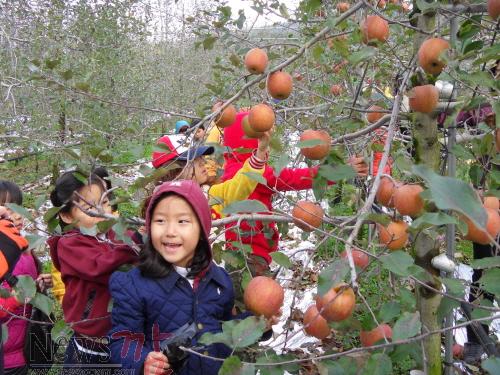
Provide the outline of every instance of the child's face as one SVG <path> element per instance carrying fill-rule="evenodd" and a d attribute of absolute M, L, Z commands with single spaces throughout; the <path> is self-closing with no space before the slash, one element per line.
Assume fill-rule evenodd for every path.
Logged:
<path fill-rule="evenodd" d="M 101 198 L 104 193 L 104 189 L 98 184 L 94 184 L 90 185 L 86 185 L 78 191 L 82 198 L 77 196 L 73 199 L 78 205 L 87 210 L 97 211 L 96 207 L 98 207 L 100 203 L 103 209 L 106 214 L 111 214 L 112 210 L 107 197 L 101 202 Z M 69 213 L 62 213 L 61 217 L 66 224 L 70 224 L 75 222 L 77 227 L 91 228 L 101 221 L 105 220 L 104 218 L 92 217 L 88 215 L 78 207 L 75 204 L 71 209 Z"/>
<path fill-rule="evenodd" d="M 196 130 L 194 137 L 195 140 L 201 141 L 205 135 L 205 130 L 201 127 Z"/>
<path fill-rule="evenodd" d="M 205 157 L 199 157 L 193 160 L 194 176 L 195 181 L 199 184 L 202 185 L 206 183 L 208 178 L 208 173 L 206 169 L 206 162 L 204 158 Z"/>
<path fill-rule="evenodd" d="M 201 231 L 201 227 L 196 214 L 186 200 L 176 195 L 171 195 L 161 200 L 156 206 L 152 214 L 151 221 L 151 238 L 152 244 L 156 251 L 168 262 L 177 266 L 184 267 L 188 266 L 193 257 L 200 238 Z"/>
<path fill-rule="evenodd" d="M 8 208 L 7 209 L 7 213 L 10 219 L 18 230 L 22 230 L 23 226 L 23 217 L 19 214 L 15 212 Z"/>

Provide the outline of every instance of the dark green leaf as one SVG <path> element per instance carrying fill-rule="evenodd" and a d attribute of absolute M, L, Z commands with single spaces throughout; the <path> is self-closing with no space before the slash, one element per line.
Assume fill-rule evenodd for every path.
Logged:
<path fill-rule="evenodd" d="M 458 220 L 451 216 L 442 212 L 432 213 L 434 212 L 425 212 L 422 216 L 418 217 L 415 221 L 412 222 L 411 227 L 414 228 L 418 228 L 432 226 L 439 226 L 449 224 L 458 224 Z"/>
<path fill-rule="evenodd" d="M 8 328 L 6 324 L 4 323 L 2 323 L 2 344 L 5 344 L 7 341 L 9 336 L 8 333 Z"/>
<path fill-rule="evenodd" d="M 239 213 L 250 213 L 267 212 L 268 210 L 266 206 L 261 202 L 257 200 L 246 200 L 242 201 L 238 201 L 233 203 L 229 205 L 224 208 L 223 213 L 227 215 Z"/>
<path fill-rule="evenodd" d="M 453 178 L 440 176 L 424 165 L 417 165 L 412 167 L 414 173 L 425 180 L 429 188 L 433 200 L 438 208 L 442 210 L 453 210 L 463 214 L 470 218 L 479 228 L 484 228 L 487 217 L 486 212 L 471 186 L 463 181 Z"/>
<path fill-rule="evenodd" d="M 7 289 L 3 287 L 0 287 L 0 298 L 7 298 L 11 296 L 11 294 L 10 290 Z"/>
<path fill-rule="evenodd" d="M 400 276 L 405 277 L 411 275 L 409 268 L 414 265 L 414 261 L 412 257 L 406 253 L 402 251 L 394 251 L 389 254 L 381 256 L 380 260 L 384 268 Z"/>
<path fill-rule="evenodd" d="M 232 355 L 224 360 L 223 364 L 219 371 L 219 375 L 240 375 L 242 366 L 241 360 L 236 356 Z"/>
<path fill-rule="evenodd" d="M 234 54 L 232 54 L 229 59 L 232 65 L 237 66 L 235 67 L 240 67 L 241 65 L 241 61 L 238 55 Z"/>
<path fill-rule="evenodd" d="M 73 77 L 73 73 L 72 70 L 67 70 L 63 72 L 62 71 L 61 76 L 62 76 L 64 80 L 69 80 Z"/>
<path fill-rule="evenodd" d="M 244 267 L 245 265 L 245 260 L 242 253 L 239 251 L 223 251 L 222 254 L 222 258 L 227 265 L 234 268 L 235 269 L 240 269 Z"/>
<path fill-rule="evenodd" d="M 385 214 L 381 214 L 369 213 L 364 215 L 364 220 L 367 221 L 381 224 L 382 225 L 386 226 L 391 222 L 391 218 Z"/>
<path fill-rule="evenodd" d="M 362 371 L 363 374 L 380 375 L 392 375 L 393 373 L 392 363 L 390 359 L 386 354 L 382 353 L 375 353 L 370 357 Z"/>
<path fill-rule="evenodd" d="M 63 319 L 56 321 L 54 325 L 51 330 L 51 334 L 53 342 L 61 342 L 61 340 L 68 342 L 70 337 L 73 333 L 73 331 L 70 327 Z"/>
<path fill-rule="evenodd" d="M 443 276 L 442 281 L 446 288 L 447 293 L 453 296 L 462 298 L 464 294 L 465 290 L 465 286 L 463 280 L 458 279 L 444 278 Z"/>
<path fill-rule="evenodd" d="M 378 314 L 379 320 L 382 322 L 387 322 L 385 323 L 392 321 L 394 318 L 399 316 L 401 312 L 401 307 L 399 303 L 395 301 L 390 301 L 383 304 Z"/>
<path fill-rule="evenodd" d="M 29 276 L 24 275 L 20 275 L 16 277 L 18 280 L 16 284 L 13 289 L 15 290 L 20 301 L 25 301 L 26 299 L 30 299 L 34 297 L 36 293 L 36 285 L 34 280 Z"/>
<path fill-rule="evenodd" d="M 463 53 L 466 54 L 472 51 L 479 50 L 483 48 L 484 44 L 484 42 L 480 40 L 476 40 L 476 41 L 469 42 L 465 44 L 464 45 L 463 49 Z"/>
<path fill-rule="evenodd" d="M 330 360 L 318 361 L 317 365 L 320 375 L 356 375 L 358 372 L 358 366 L 355 359 L 347 357 L 341 357 L 335 360 Z"/>
<path fill-rule="evenodd" d="M 299 369 L 299 365 L 296 363 L 289 364 L 283 365 L 261 366 L 256 365 L 260 370 L 260 375 L 283 375 L 285 370 L 293 374 L 298 374 Z M 285 355 L 268 354 L 265 356 L 257 358 L 256 363 L 271 363 L 288 361 L 292 361 L 296 360 L 296 357 L 290 354 Z"/>
<path fill-rule="evenodd" d="M 475 259 L 471 261 L 470 266 L 474 269 L 484 269 L 491 268 L 500 267 L 500 256 L 496 256 L 494 257 L 488 257 L 480 259 Z"/>
<path fill-rule="evenodd" d="M 36 293 L 35 297 L 34 298 L 30 300 L 30 304 L 42 311 L 49 317 L 51 313 L 52 314 L 54 306 L 53 304 L 53 300 L 47 296 L 41 293 Z"/>
<path fill-rule="evenodd" d="M 352 65 L 356 65 L 361 62 L 366 61 L 373 58 L 377 53 L 377 49 L 373 47 L 367 46 L 365 47 L 364 47 L 360 50 L 351 54 L 348 58 L 348 60 Z"/>
<path fill-rule="evenodd" d="M 318 170 L 318 174 L 324 177 L 330 181 L 338 181 L 342 180 L 349 179 L 356 177 L 356 173 L 353 168 L 349 165 L 339 165 L 335 166 L 327 165 L 321 165 Z"/>
<path fill-rule="evenodd" d="M 252 180 L 256 181 L 256 182 L 266 186 L 267 185 L 267 181 L 261 174 L 254 172 L 244 172 L 243 175 L 245 175 L 249 177 Z"/>
<path fill-rule="evenodd" d="M 323 295 L 329 291 L 333 286 L 343 282 L 348 274 L 350 269 L 348 263 L 344 259 L 340 259 L 334 261 L 324 269 L 321 272 L 318 279 L 318 294 Z"/>
<path fill-rule="evenodd" d="M 416 0 L 416 4 L 417 8 L 421 10 L 424 15 L 428 9 L 429 10 L 436 9 L 439 5 L 438 3 L 430 2 L 428 2 L 424 0 Z"/>
<path fill-rule="evenodd" d="M 205 50 L 209 50 L 213 49 L 214 44 L 217 39 L 216 37 L 209 35 L 211 36 L 206 37 L 203 41 L 203 43 L 202 43 Z"/>
<path fill-rule="evenodd" d="M 457 301 L 453 299 L 444 296 L 439 305 L 437 313 L 438 318 L 438 322 L 442 322 L 445 317 L 454 309 L 455 309 L 460 306 L 460 302 Z"/>
<path fill-rule="evenodd" d="M 274 174 L 275 176 L 279 176 L 279 175 L 289 162 L 290 160 L 288 153 L 284 152 L 285 153 L 281 153 L 278 159 L 278 160 L 273 163 L 274 170 Z"/>
<path fill-rule="evenodd" d="M 236 320 L 231 320 L 229 321 L 224 321 L 222 324 L 222 332 L 217 333 L 213 333 L 207 332 L 202 335 L 198 341 L 198 342 L 202 344 L 209 345 L 215 343 L 221 343 L 225 344 L 231 348 L 233 344 L 232 339 L 232 331 L 237 322 Z"/>
<path fill-rule="evenodd" d="M 266 323 L 265 318 L 260 317 L 250 316 L 243 320 L 237 322 L 237 324 L 233 327 L 232 332 L 232 336 L 233 348 L 243 348 L 251 345 L 257 342 L 262 336 L 266 328 Z"/>
<path fill-rule="evenodd" d="M 317 61 L 321 61 L 320 60 L 324 52 L 324 48 L 321 45 L 317 44 L 312 50 L 312 54 L 313 58 Z M 308 141 L 303 141 L 306 142 Z"/>
<path fill-rule="evenodd" d="M 485 290 L 491 293 L 496 295 L 500 295 L 500 269 L 496 268 L 494 269 L 489 269 L 485 271 L 479 281 L 482 285 Z"/>
<path fill-rule="evenodd" d="M 321 0 L 305 0 L 303 3 L 304 10 L 307 12 L 310 12 L 316 10 L 320 8 L 322 4 Z"/>
<path fill-rule="evenodd" d="M 292 266 L 292 263 L 287 255 L 281 252 L 274 252 L 270 254 L 274 262 L 283 267 L 288 269 L 289 268 Z"/>
<path fill-rule="evenodd" d="M 34 234 L 29 234 L 24 237 L 28 240 L 29 244 L 29 249 L 35 249 L 41 246 L 45 243 L 47 239 L 46 237 Z"/>
<path fill-rule="evenodd" d="M 14 203 L 6 203 L 6 206 L 14 212 L 17 213 L 30 221 L 33 221 L 34 219 L 31 213 L 25 208 L 21 206 Z"/>
<path fill-rule="evenodd" d="M 397 321 L 394 326 L 393 331 L 393 341 L 397 341 L 412 337 L 420 333 L 421 327 L 420 315 L 419 312 L 411 313 L 405 312 Z"/>
<path fill-rule="evenodd" d="M 500 358 L 496 357 L 490 357 L 482 362 L 481 366 L 484 370 L 488 371 L 491 375 L 495 375 L 500 374 Z"/>
<path fill-rule="evenodd" d="M 319 139 L 308 139 L 310 140 L 299 141 L 296 146 L 299 148 L 310 148 L 319 145 L 324 144 L 324 141 Z"/>

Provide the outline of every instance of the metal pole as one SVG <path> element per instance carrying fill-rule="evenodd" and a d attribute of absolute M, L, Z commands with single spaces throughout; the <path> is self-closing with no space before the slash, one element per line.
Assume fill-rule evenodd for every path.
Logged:
<path fill-rule="evenodd" d="M 455 177 L 456 173 L 456 158 L 452 151 L 454 146 L 456 143 L 456 118 L 452 125 L 448 130 L 447 155 L 447 162 L 448 166 L 447 173 L 449 177 Z M 445 375 L 453 375 L 453 344 L 454 338 L 452 330 L 447 330 L 445 334 Z M 453 260 L 455 251 L 455 224 L 448 224 L 446 228 L 446 254 L 449 259 Z M 458 31 L 458 18 L 455 16 L 451 18 L 450 25 L 450 41 L 452 46 L 454 46 L 456 42 L 456 35 Z M 445 328 L 453 326 L 454 313 L 452 309 L 447 315 L 445 321 Z M 456 97 L 455 82 L 452 82 L 453 86 L 451 100 L 453 101 Z M 453 270 L 452 272 L 447 273 L 447 277 L 454 278 Z"/>

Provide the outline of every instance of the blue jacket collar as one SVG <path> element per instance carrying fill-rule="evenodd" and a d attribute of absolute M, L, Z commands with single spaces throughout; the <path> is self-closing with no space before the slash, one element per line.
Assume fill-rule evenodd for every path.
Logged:
<path fill-rule="evenodd" d="M 200 283 L 202 282 L 206 283 L 213 280 L 223 287 L 227 283 L 225 275 L 221 268 L 216 265 L 215 263 L 211 262 L 207 269 L 205 273 L 201 278 Z M 171 272 L 164 278 L 155 280 L 167 293 L 170 293 L 174 286 L 175 286 L 179 279 L 182 279 L 182 276 L 180 275 L 172 268 Z"/>

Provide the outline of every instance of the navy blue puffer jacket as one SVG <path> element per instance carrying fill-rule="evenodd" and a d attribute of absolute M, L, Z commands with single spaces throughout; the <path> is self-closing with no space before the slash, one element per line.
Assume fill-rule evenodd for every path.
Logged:
<path fill-rule="evenodd" d="M 199 330 L 192 343 L 196 346 L 198 338 L 205 332 L 220 332 L 223 321 L 233 319 L 231 314 L 234 301 L 234 293 L 231 279 L 225 270 L 212 263 L 196 287 L 192 288 L 188 281 L 173 270 L 166 277 L 159 279 L 143 277 L 139 269 L 135 268 L 128 272 L 114 272 L 110 281 L 110 291 L 113 299 L 111 341 L 110 348 L 113 363 L 122 364 L 123 368 L 136 370 L 135 374 L 141 374 L 144 361 L 148 353 L 159 347 L 158 338 L 166 338 L 165 334 L 171 333 L 185 324 L 194 322 Z M 190 354 L 187 363 L 179 374 L 216 375 L 223 363 Z M 214 357 L 225 358 L 230 355 L 231 349 L 223 344 L 214 344 L 207 347 L 202 352 Z"/>

